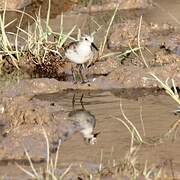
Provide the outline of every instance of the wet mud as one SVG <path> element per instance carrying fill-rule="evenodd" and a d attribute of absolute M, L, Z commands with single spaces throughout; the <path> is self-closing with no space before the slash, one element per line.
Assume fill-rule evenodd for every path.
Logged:
<path fill-rule="evenodd" d="M 167 95 L 159 82 L 155 81 L 150 73 L 153 73 L 164 82 L 168 79 L 174 79 L 179 94 L 180 80 L 180 66 L 179 25 L 176 18 L 172 21 L 169 17 L 173 12 L 165 13 L 164 9 L 173 4 L 168 1 L 161 4 L 161 10 L 147 1 L 132 1 L 136 4 L 121 1 L 121 5 L 108 35 L 103 58 L 97 53 L 92 63 L 85 66 L 83 73 L 89 81 L 85 84 L 73 82 L 71 66 L 76 70 L 76 66 L 68 61 L 64 56 L 64 46 L 59 49 L 50 44 L 44 43 L 38 57 L 26 49 L 20 56 L 18 63 L 19 71 L 15 66 L 9 55 L 5 54 L 1 56 L 0 118 L 0 174 L 6 178 L 29 179 L 29 177 L 17 167 L 17 163 L 30 170 L 27 151 L 36 169 L 41 169 L 46 166 L 47 156 L 47 148 L 45 132 L 48 138 L 50 154 L 54 158 L 60 139 L 61 143 L 59 152 L 60 156 L 57 163 L 56 175 L 61 176 L 72 163 L 72 166 L 64 179 L 71 179 L 75 177 L 79 179 L 89 179 L 89 177 L 105 179 L 130 179 L 135 167 L 140 172 L 139 179 L 144 178 L 145 160 L 151 165 L 147 171 L 153 180 L 161 169 L 164 173 L 164 177 L 179 178 L 180 161 L 179 154 L 179 114 L 173 113 L 177 108 L 177 103 Z M 97 19 L 97 23 L 103 24 L 103 28 L 95 34 L 95 42 L 99 47 L 105 35 L 112 14 L 111 10 L 117 4 L 113 1 L 104 1 L 98 4 L 92 4 L 91 12 L 86 2 L 72 1 L 64 1 L 60 2 L 54 0 L 51 7 L 52 9 L 50 22 L 53 30 L 59 29 L 60 12 L 64 11 L 64 30 L 68 32 L 75 24 L 85 33 L 95 30 L 95 25 L 91 18 Z M 141 135 L 143 142 L 134 141 L 134 147 L 130 150 L 132 135 L 121 121 L 127 118 L 133 123 Z M 47 1 L 37 1 L 32 5 L 27 7 L 27 12 L 36 13 L 40 5 L 42 5 L 42 18 L 46 17 L 48 5 Z M 180 17 L 179 11 L 175 11 L 180 5 L 178 1 L 173 7 L 175 17 Z M 134 48 L 138 49 L 140 44 L 145 62 L 139 50 L 129 51 Z M 109 53 L 120 53 L 116 56 L 105 56 Z M 23 20 L 22 27 L 26 28 L 27 19 Z M 144 15 L 140 30 L 140 15 Z M 154 17 L 160 12 L 163 19 Z M 77 31 L 71 36 L 76 37 Z M 136 158 L 135 165 L 131 164 Z M 44 57 L 44 50 L 48 51 Z M 174 85 L 168 81 L 170 87 Z M 18 58 L 13 53 L 13 58 Z M 13 16 L 11 11 L 9 18 Z M 34 26 L 32 21 L 29 25 Z"/>
<path fill-rule="evenodd" d="M 175 138 L 170 132 L 168 138 L 166 135 L 172 124 L 179 119 L 172 111 L 177 108 L 176 104 L 162 89 L 141 89 L 119 89 L 102 91 L 102 90 L 79 88 L 78 92 L 76 87 L 72 92 L 72 84 L 68 87 L 53 79 L 52 80 L 40 78 L 42 79 L 27 80 L 22 81 L 6 90 L 1 94 L 1 126 L 0 163 L 2 167 L 11 167 L 16 162 L 26 167 L 28 163 L 27 157 L 24 152 L 26 150 L 34 163 L 40 166 L 47 161 L 46 141 L 44 134 L 44 129 L 47 134 L 49 141 L 50 151 L 53 155 L 57 148 L 58 142 L 61 138 L 60 154 L 62 154 L 58 162 L 61 173 L 65 167 L 72 163 L 80 163 L 92 173 L 97 174 L 99 163 L 103 164 L 102 176 L 106 177 L 117 170 L 116 168 L 122 168 L 120 162 L 128 151 L 131 136 L 126 128 L 115 118 L 123 118 L 120 108 L 120 103 L 122 103 L 124 112 L 143 135 L 140 117 L 140 110 L 142 106 L 142 113 L 145 129 L 144 139 L 148 144 L 141 145 L 141 149 L 138 153 L 139 158 L 139 163 L 144 163 L 143 158 L 151 159 L 151 163 L 159 163 L 167 161 L 174 158 L 178 152 L 178 133 Z M 74 110 L 84 109 L 85 114 L 90 113 L 92 117 L 96 117 L 96 123 L 94 132 L 99 133 L 96 145 L 88 145 L 81 134 L 82 126 L 78 123 L 71 119 Z M 80 175 L 85 178 L 85 174 L 81 173 L 77 169 L 78 165 L 73 167 L 67 178 Z M 111 164 L 114 160 L 118 165 L 111 170 Z M 10 176 L 20 170 L 15 170 L 6 173 Z M 161 165 L 160 168 L 168 169 L 169 162 L 167 165 Z M 180 161 L 176 157 L 175 167 L 179 167 L 178 164 Z M 99 160 L 102 152 L 102 162 Z M 110 169 L 106 169 L 108 163 Z M 83 152 L 84 156 L 80 156 Z"/>

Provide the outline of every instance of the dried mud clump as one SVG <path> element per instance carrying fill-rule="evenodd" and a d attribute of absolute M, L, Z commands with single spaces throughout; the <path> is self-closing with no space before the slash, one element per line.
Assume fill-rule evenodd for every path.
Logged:
<path fill-rule="evenodd" d="M 67 76 L 65 72 L 65 67 L 67 63 L 68 62 L 63 61 L 60 55 L 56 54 L 52 52 L 48 52 L 45 56 L 46 57 L 40 56 L 37 57 L 30 52 L 28 51 L 29 52 L 25 52 L 20 56 L 20 60 L 16 62 L 20 70 L 27 74 L 31 77 L 42 78 L 54 78 L 58 80 L 63 81 L 67 80 Z M 9 56 L 4 56 L 3 59 L 2 70 L 2 74 L 10 74 L 18 69 L 15 66 L 15 65 Z"/>
<path fill-rule="evenodd" d="M 52 54 L 48 54 L 47 59 L 48 60 L 46 60 L 42 63 L 41 64 L 37 64 L 35 69 L 34 70 L 34 74 L 37 74 L 35 75 L 41 78 L 47 77 L 48 78 L 54 78 L 58 80 L 63 81 L 67 80 L 67 75 L 66 77 L 65 70 L 64 72 L 66 62 L 61 59 L 58 58 L 60 57 L 55 56 Z"/>
<path fill-rule="evenodd" d="M 31 76 L 33 77 L 33 76 L 41 78 L 46 78 L 44 77 L 50 78 L 54 78 L 58 80 L 62 80 L 62 81 L 66 80 L 66 75 L 64 71 L 65 63 L 60 56 L 60 55 L 50 51 L 47 54 L 37 57 L 30 53 L 27 53 L 22 59 L 21 64 L 20 62 L 20 67 Z M 54 49 L 50 47 L 52 50 Z"/>

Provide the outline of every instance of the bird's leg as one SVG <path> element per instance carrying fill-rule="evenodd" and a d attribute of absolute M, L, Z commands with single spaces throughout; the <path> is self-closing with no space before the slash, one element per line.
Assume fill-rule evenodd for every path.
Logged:
<path fill-rule="evenodd" d="M 81 83 L 86 83 L 83 76 L 82 71 L 82 65 L 79 65 L 78 71 L 81 79 Z"/>
<path fill-rule="evenodd" d="M 83 105 L 83 100 L 84 94 L 82 93 L 80 100 L 81 105 L 83 110 L 85 110 L 84 103 Z"/>
<path fill-rule="evenodd" d="M 71 64 L 71 70 L 73 78 L 74 83 L 76 84 L 77 82 L 76 77 L 73 66 Z"/>
<path fill-rule="evenodd" d="M 87 83 L 88 81 L 86 75 L 85 78 L 86 79 L 85 81 L 82 73 L 82 68 L 84 68 L 83 65 L 80 65 L 79 72 L 81 80 L 81 83 Z"/>
<path fill-rule="evenodd" d="M 75 109 L 75 93 L 74 93 L 72 101 L 72 106 L 74 112 Z"/>

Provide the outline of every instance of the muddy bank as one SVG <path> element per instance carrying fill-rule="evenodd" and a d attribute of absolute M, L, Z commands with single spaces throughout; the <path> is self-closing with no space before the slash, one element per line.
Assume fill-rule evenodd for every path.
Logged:
<path fill-rule="evenodd" d="M 54 90 L 53 86 L 55 82 L 57 89 L 74 89 L 103 90 L 111 89 L 130 88 L 150 88 L 157 87 L 161 88 L 161 85 L 151 77 L 150 73 L 154 73 L 157 77 L 163 81 L 167 79 L 174 79 L 178 88 L 180 85 L 180 79 L 179 66 L 180 68 L 179 56 L 172 53 L 167 53 L 162 49 L 154 55 L 149 57 L 147 62 L 153 64 L 148 66 L 150 67 L 145 67 L 142 57 L 137 57 L 133 54 L 123 59 L 106 58 L 101 60 L 98 60 L 89 67 L 84 69 L 83 68 L 83 73 L 87 78 L 89 82 L 85 84 L 78 83 L 74 84 L 72 76 L 71 63 L 58 60 L 52 58 L 51 61 L 40 64 L 32 64 L 31 60 L 23 61 L 20 65 L 21 71 L 26 74 L 26 77 L 31 78 L 37 78 L 38 83 L 39 81 L 41 85 L 41 78 L 56 78 L 47 80 L 48 81 L 52 81 L 52 87 L 47 87 Z M 13 65 L 11 71 L 9 65 L 5 65 L 3 70 L 6 74 L 8 69 L 12 74 L 15 68 Z M 24 82 L 28 83 L 33 84 L 35 80 L 25 80 Z M 77 73 L 77 67 L 74 67 L 74 69 Z M 45 79 L 42 79 L 43 83 Z M 59 82 L 55 80 L 61 80 Z M 168 85 L 172 86 L 171 84 Z"/>
<path fill-rule="evenodd" d="M 89 81 L 86 85 L 82 85 L 81 88 L 94 89 L 128 88 L 138 88 L 144 87 L 148 88 L 153 87 L 160 87 L 159 83 L 153 80 L 149 74 L 151 71 L 160 79 L 164 81 L 168 78 L 172 78 L 176 81 L 176 86 L 180 86 L 179 69 L 180 58 L 179 53 L 179 42 L 178 44 L 179 36 L 178 31 L 175 27 L 168 24 L 159 25 L 155 24 L 149 24 L 143 21 L 141 27 L 141 34 L 138 39 L 138 35 L 139 19 L 127 20 L 113 26 L 107 42 L 107 49 L 105 49 L 104 54 L 100 56 L 96 53 L 93 62 L 83 70 Z M 47 44 L 43 44 L 40 50 L 41 54 L 37 57 L 34 52 L 24 53 L 20 56 L 21 61 L 17 62 L 20 69 L 28 78 L 54 78 L 60 81 L 68 87 L 70 83 L 73 84 L 71 66 L 77 72 L 77 68 L 74 64 L 69 62 L 64 56 L 64 49 L 62 48 L 58 49 L 55 45 L 48 46 Z M 10 74 L 16 70 L 16 68 L 9 56 L 2 56 L 2 67 L 1 74 Z M 142 48 L 143 57 L 138 49 L 139 43 Z M 117 53 L 117 55 L 106 57 L 110 53 Z M 72 85 L 72 89 L 80 87 L 78 85 Z M 131 51 L 131 48 L 135 48 L 135 51 Z M 61 81 L 67 81 L 67 84 Z M 46 52 L 45 56 L 42 55 Z"/>

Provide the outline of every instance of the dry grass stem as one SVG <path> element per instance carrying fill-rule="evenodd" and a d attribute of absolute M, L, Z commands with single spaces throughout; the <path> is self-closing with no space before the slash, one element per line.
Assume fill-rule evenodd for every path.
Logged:
<path fill-rule="evenodd" d="M 56 174 L 57 164 L 58 160 L 58 156 L 61 143 L 61 140 L 59 140 L 55 157 L 55 158 L 54 162 L 53 159 L 50 158 L 50 153 L 49 148 L 50 150 L 49 140 L 47 134 L 47 133 L 43 127 L 42 128 L 43 134 L 45 138 L 46 144 L 46 150 L 47 148 L 46 157 L 46 168 L 42 171 L 39 170 L 39 171 L 36 170 L 29 154 L 25 148 L 25 153 L 31 168 L 32 172 L 29 171 L 24 168 L 18 164 L 16 162 L 17 167 L 24 172 L 29 176 L 35 179 L 43 179 L 47 180 L 51 179 L 53 180 L 62 179 L 66 176 L 70 169 L 72 165 L 72 164 L 68 166 L 68 168 L 58 177 Z"/>
<path fill-rule="evenodd" d="M 100 56 L 102 56 L 104 51 L 107 40 L 108 35 L 112 24 L 114 20 L 116 14 L 119 6 L 119 4 L 118 4 L 115 9 L 114 13 L 111 19 L 108 27 L 105 35 L 104 40 L 100 49 L 100 53 L 99 51 Z"/>
<path fill-rule="evenodd" d="M 138 31 L 138 44 L 140 55 L 146 67 L 149 68 L 149 67 L 145 59 L 141 49 L 140 40 L 141 27 L 142 23 L 142 17 L 141 15 L 140 19 Z"/>

